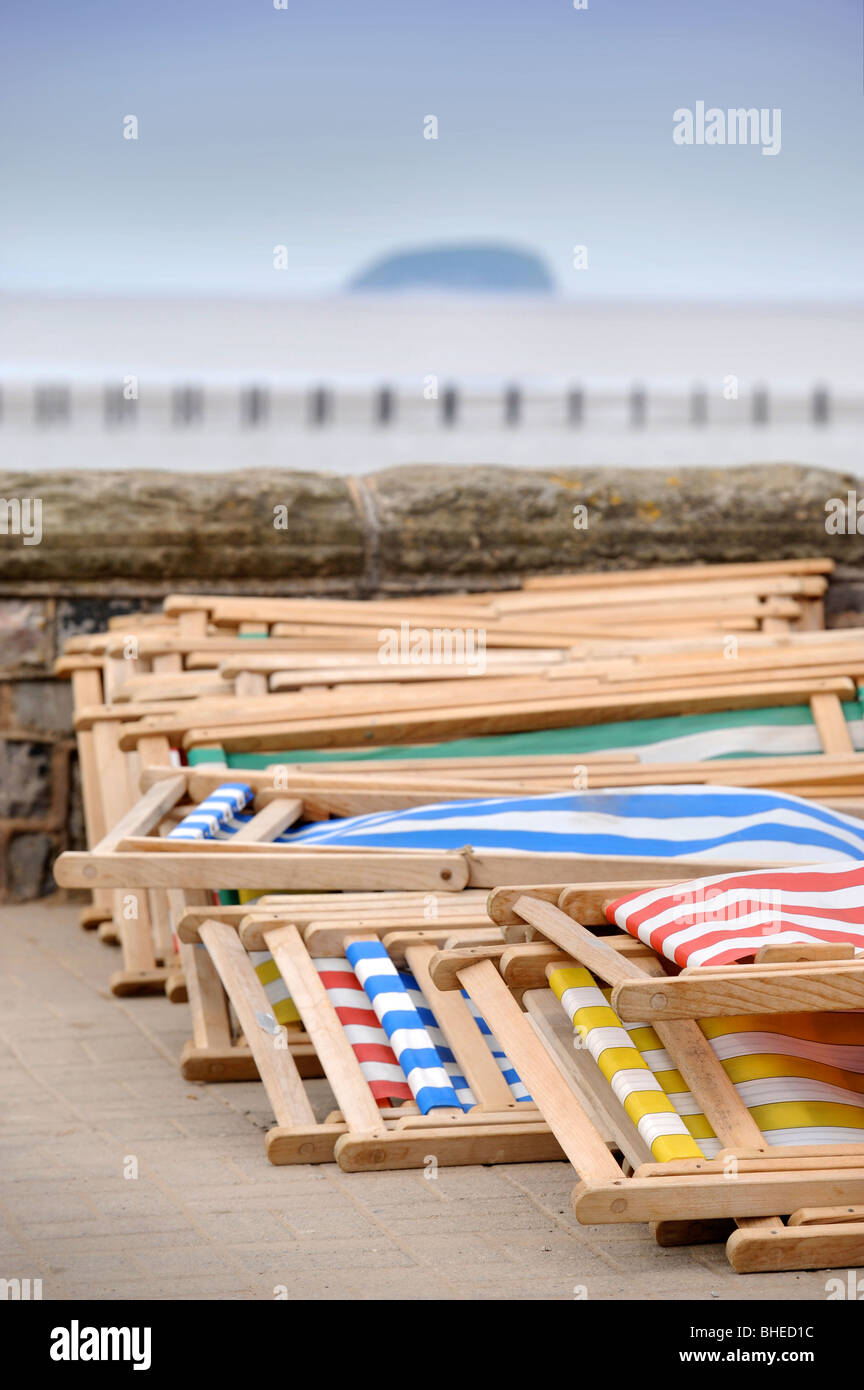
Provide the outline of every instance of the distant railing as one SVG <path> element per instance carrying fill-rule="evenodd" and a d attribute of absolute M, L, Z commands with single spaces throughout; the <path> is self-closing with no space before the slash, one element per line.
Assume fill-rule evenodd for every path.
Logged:
<path fill-rule="evenodd" d="M 0 428 L 145 428 L 187 430 L 211 428 L 253 430 L 356 428 L 391 429 L 437 428 L 539 428 L 573 430 L 592 428 L 700 428 L 729 425 L 748 426 L 864 424 L 864 396 L 818 385 L 803 391 L 757 386 L 730 397 L 703 383 L 678 391 L 635 383 L 618 389 L 574 384 L 554 390 L 526 383 L 507 384 L 498 389 L 446 382 L 431 392 L 394 383 L 362 388 L 321 382 L 298 388 L 256 383 L 236 385 L 185 383 L 132 386 L 125 384 L 22 382 L 0 383 Z"/>

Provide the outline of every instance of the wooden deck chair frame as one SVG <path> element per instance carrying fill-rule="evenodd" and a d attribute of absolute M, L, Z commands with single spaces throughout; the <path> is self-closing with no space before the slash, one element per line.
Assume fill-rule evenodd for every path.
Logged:
<path fill-rule="evenodd" d="M 560 576 L 548 584 L 545 576 L 530 577 L 519 592 L 484 595 L 482 599 L 445 596 L 406 600 L 385 600 L 359 605 L 343 601 L 325 601 L 324 608 L 339 610 L 329 615 L 339 620 L 354 611 L 380 622 L 384 616 L 403 616 L 407 610 L 424 616 L 437 607 L 448 610 L 450 621 L 477 619 L 480 604 L 498 599 L 506 608 L 572 601 L 560 589 L 570 587 L 574 603 L 584 602 L 588 588 L 615 599 L 615 591 L 646 582 L 654 602 L 670 592 L 680 595 L 715 585 L 713 592 L 746 592 L 778 596 L 795 594 L 812 616 L 804 625 L 817 626 L 811 619 L 821 601 L 815 589 L 807 590 L 807 584 L 824 585 L 833 565 L 828 560 L 817 558 L 805 561 L 771 562 L 766 564 L 670 568 L 664 572 L 648 571 L 632 575 Z M 306 617 L 315 602 L 291 600 L 226 599 L 219 596 L 172 595 L 164 604 L 164 615 L 153 613 L 133 614 L 109 620 L 107 638 L 131 627 L 155 638 L 161 630 L 176 631 L 179 638 L 206 637 L 218 609 L 222 610 L 218 620 L 244 636 L 266 631 L 266 622 L 262 625 L 262 602 L 271 618 Z M 149 665 L 164 679 L 181 676 L 184 660 L 178 649 L 155 652 Z M 117 653 L 106 657 L 104 691 L 122 690 L 120 671 L 128 676 L 131 664 L 119 661 Z M 92 826 L 89 839 L 92 846 L 106 829 L 92 793 L 87 817 Z M 107 915 L 108 895 L 99 893 L 92 909 L 83 915 L 85 925 L 95 925 Z M 92 704 L 97 691 L 80 681 L 75 705 Z M 94 639 L 81 638 L 70 641 L 68 651 L 85 650 Z M 535 592 L 545 587 L 559 590 L 551 599 Z M 255 694 L 261 691 L 260 677 L 251 674 Z M 775 622 L 781 627 L 787 621 L 780 616 Z M 89 734 L 81 742 L 93 744 Z"/>
<path fill-rule="evenodd" d="M 317 924 L 329 931 L 331 941 L 344 935 L 347 920 L 352 935 L 385 934 L 397 928 L 416 931 L 419 939 L 438 945 L 458 932 L 477 942 L 502 939 L 500 931 L 488 918 L 485 907 L 486 893 L 468 891 L 464 894 L 370 893 L 341 893 L 280 896 L 266 895 L 253 904 L 217 908 L 205 901 L 207 894 L 187 895 L 177 928 L 182 963 L 187 981 L 194 1036 L 184 1046 L 179 1064 L 184 1078 L 203 1082 L 259 1079 L 254 1054 L 234 1024 L 226 995 L 205 959 L 199 926 L 212 919 L 236 929 L 254 911 L 254 929 L 244 943 L 249 951 L 267 951 L 261 928 L 269 922 L 281 922 L 289 911 L 293 922 L 301 928 Z M 306 1032 L 286 1039 L 302 1077 L 323 1074 Z M 204 991 L 199 982 L 206 976 L 209 984 Z"/>
<path fill-rule="evenodd" d="M 56 881 L 63 887 L 242 889 L 259 891 L 264 883 L 274 892 L 403 890 L 458 892 L 467 887 L 482 888 L 522 882 L 534 872 L 535 881 L 561 882 L 591 875 L 606 881 L 618 871 L 642 882 L 668 876 L 669 859 L 634 856 L 602 858 L 565 853 L 461 849 L 343 848 L 318 845 L 300 848 L 267 842 L 266 829 L 277 824 L 284 829 L 304 815 L 303 800 L 288 794 L 272 794 L 246 827 L 229 841 L 169 841 L 152 833 L 185 793 L 186 780 L 182 773 L 155 781 L 131 810 L 92 851 L 66 851 L 57 862 Z M 755 867 L 730 855 L 729 860 L 674 860 L 677 879 Z"/>
<path fill-rule="evenodd" d="M 124 925 L 121 915 L 129 911 L 130 895 L 115 896 L 115 918 L 124 946 L 124 971 L 118 973 L 115 984 L 120 989 L 160 989 L 168 975 L 166 959 L 170 952 L 170 927 L 163 901 L 151 894 L 139 895 L 131 894 L 137 926 Z M 152 731 L 139 736 L 125 755 L 119 744 L 117 728 L 101 718 L 81 733 L 95 750 L 97 782 L 108 805 L 102 807 L 101 821 L 103 826 L 112 823 L 128 809 L 132 783 L 145 757 L 158 761 L 164 768 L 171 765 L 169 746 L 164 736 Z M 837 695 L 821 690 L 812 695 L 811 706 L 824 746 L 832 752 L 843 753 L 852 747 Z M 175 669 L 181 658 L 177 654 L 164 657 Z M 201 612 L 184 615 L 200 626 Z M 106 890 L 99 889 L 99 901 L 104 904 L 108 896 Z M 125 788 L 122 764 L 125 763 Z"/>
<path fill-rule="evenodd" d="M 59 674 L 71 677 L 75 712 L 80 717 L 82 710 L 101 707 L 104 717 L 91 721 L 86 729 L 77 729 L 88 845 L 92 847 L 103 839 L 109 829 L 134 809 L 140 778 L 140 759 L 137 751 L 123 753 L 118 744 L 118 727 L 103 704 L 107 691 L 120 691 L 133 671 L 132 679 L 140 678 L 141 662 L 106 654 L 101 657 L 78 655 L 61 658 L 57 665 Z M 166 895 L 131 893 L 99 889 L 92 892 L 92 905 L 81 914 L 82 926 L 98 928 L 101 940 L 123 947 L 124 969 L 112 975 L 112 990 L 119 994 L 159 992 L 169 983 L 174 965 L 170 917 Z M 206 615 L 195 610 L 179 614 L 177 624 L 180 640 L 199 640 L 206 629 Z M 153 658 L 154 680 L 175 678 L 182 673 L 182 655 L 169 651 Z M 156 738 L 142 745 L 149 760 L 169 776 L 173 769 L 169 742 Z M 244 694 L 243 681 L 235 681 L 236 695 Z"/>
<path fill-rule="evenodd" d="M 572 790 L 577 765 L 582 789 L 671 785 L 719 785 L 769 789 L 819 801 L 830 808 L 856 815 L 864 805 L 864 752 L 716 760 L 699 763 L 640 763 L 634 754 L 585 754 L 575 764 L 573 755 L 543 755 L 512 759 L 491 757 L 468 758 L 460 770 L 461 759 L 388 760 L 374 768 L 375 787 L 369 788 L 370 770 L 366 763 L 274 764 L 266 770 L 197 766 L 185 769 L 191 798 L 198 802 L 229 778 L 238 778 L 254 787 L 259 804 L 278 794 L 302 797 L 307 817 L 319 819 L 409 808 L 434 801 Z M 162 768 L 143 768 L 141 776 L 142 790 L 167 774 Z"/>
<path fill-rule="evenodd" d="M 89 848 L 101 840 L 113 824 L 111 817 L 131 809 L 136 799 L 138 774 L 137 756 L 125 758 L 124 777 L 121 773 L 115 732 L 105 728 L 91 727 L 76 731 L 86 832 Z M 74 715 L 80 716 L 82 710 L 103 705 L 121 688 L 130 674 L 140 671 L 140 663 L 81 651 L 76 654 L 74 638 L 68 645 L 69 653 L 55 662 L 55 674 L 71 679 Z M 114 893 L 98 890 L 92 893 L 92 905 L 81 912 L 81 925 L 88 929 L 98 927 L 102 939 L 112 944 L 120 940 L 120 924 L 125 907 Z M 151 632 L 161 615 L 133 614 L 122 620 L 124 626 Z M 206 630 L 197 614 L 180 617 L 175 624 L 177 631 L 188 636 Z M 167 654 L 156 661 L 158 671 L 175 673 L 182 669 L 182 659 Z M 141 902 L 141 910 L 150 919 L 150 904 Z M 106 781 L 110 777 L 111 789 L 106 792 Z M 154 958 L 153 971 L 159 969 Z"/>
<path fill-rule="evenodd" d="M 443 1033 L 479 1102 L 474 1110 L 436 1110 L 424 1116 L 412 1105 L 380 1110 L 324 988 L 300 930 L 285 911 L 278 922 L 266 917 L 261 931 L 291 994 L 340 1108 L 318 1123 L 290 1052 L 278 1044 L 267 997 L 235 928 L 226 922 L 206 917 L 199 925 L 198 932 L 236 1012 L 273 1108 L 276 1124 L 267 1134 L 266 1155 L 274 1165 L 337 1161 L 345 1171 L 421 1168 L 433 1161 L 446 1166 L 479 1163 L 542 1161 L 561 1158 L 561 1148 L 532 1103 L 516 1101 L 464 1001 L 455 996 L 442 1000 L 424 973 L 435 948 L 421 932 L 401 931 L 382 938 L 392 957 L 411 963 Z M 333 956 L 342 952 L 342 942 L 333 950 L 333 923 L 324 930 L 315 949 L 330 945 Z M 351 929 L 339 924 L 346 946 L 353 936 Z M 256 916 L 245 919 L 252 926 Z"/>
<path fill-rule="evenodd" d="M 171 767 L 170 740 L 157 722 L 145 718 L 130 726 L 116 719 L 116 710 L 90 724 L 104 806 L 103 823 L 111 826 L 129 810 L 131 791 L 129 783 L 139 776 L 142 765 Z M 137 917 L 133 926 L 123 917 L 129 910 L 127 893 L 115 898 L 114 922 L 118 925 L 124 952 L 124 969 L 116 975 L 112 988 L 136 991 L 163 988 L 167 975 L 166 957 L 170 947 L 170 928 L 163 902 L 157 897 L 131 894 Z M 855 691 L 852 682 L 840 679 L 799 683 L 788 682 L 743 698 L 741 690 L 719 699 L 720 707 L 774 703 L 781 685 L 794 703 L 807 695 L 825 753 L 844 755 L 854 751 L 840 701 Z M 221 751 L 224 744 L 243 747 L 260 743 L 282 745 L 296 737 L 293 725 L 280 726 L 277 738 L 272 724 L 237 730 L 193 731 L 186 738 L 187 745 L 203 739 L 208 747 L 217 742 Z M 717 693 L 700 692 L 691 707 L 718 707 Z M 619 712 L 633 712 L 633 707 L 617 706 Z M 526 716 L 520 715 L 518 723 L 524 724 Z M 664 692 L 660 699 L 668 701 L 670 697 Z M 680 708 L 675 699 L 670 707 Z M 644 698 L 656 701 L 657 695 Z"/>
<path fill-rule="evenodd" d="M 680 684 L 683 677 L 694 683 L 743 683 L 758 677 L 770 680 L 821 675 L 825 677 L 857 674 L 862 658 L 857 629 L 833 633 L 786 634 L 782 641 L 762 638 L 752 647 L 744 647 L 732 664 L 726 652 L 706 643 L 702 650 L 674 652 L 677 642 L 646 642 L 625 644 L 617 655 L 612 644 L 594 655 L 580 654 L 578 665 L 562 648 L 546 651 L 490 649 L 484 672 L 469 672 L 476 687 L 479 676 L 493 678 L 540 676 L 572 683 L 578 678 L 586 688 L 638 682 L 641 688 L 659 691 Z M 204 699 L 231 699 L 233 681 L 242 680 L 244 696 L 266 695 L 269 685 L 275 693 L 314 685 L 353 686 L 358 679 L 380 685 L 465 679 L 463 668 L 382 668 L 376 663 L 370 671 L 356 668 L 357 661 L 369 660 L 360 653 L 280 653 L 278 641 L 261 643 L 266 650 L 250 652 L 250 641 L 234 640 L 237 656 L 224 658 L 224 650 L 205 651 L 203 637 L 198 652 L 187 642 L 181 655 L 178 645 L 160 656 L 154 646 L 150 659 L 154 668 L 169 663 L 165 674 L 134 675 L 116 688 L 115 698 L 124 700 L 140 690 L 140 701 L 189 697 L 199 688 Z M 195 669 L 170 674 L 171 662 L 181 660 L 188 666 L 205 668 L 199 676 Z M 217 664 L 226 679 L 215 681 Z M 122 651 L 121 638 L 114 638 L 118 652 Z M 830 639 L 814 645 L 813 637 Z M 71 658 L 61 658 L 58 669 Z"/>
<path fill-rule="evenodd" d="M 142 718 L 125 724 L 118 738 L 122 750 L 133 751 L 140 739 L 160 734 L 182 748 L 262 752 L 285 749 L 344 748 L 382 744 L 438 742 L 453 738 L 611 723 L 633 719 L 810 704 L 826 752 L 851 751 L 851 742 L 840 702 L 857 698 L 857 686 L 850 677 L 807 676 L 769 681 L 754 674 L 754 680 L 688 688 L 685 680 L 669 689 L 641 691 L 621 688 L 570 694 L 557 681 L 505 682 L 513 694 L 497 699 L 487 687 L 492 683 L 467 682 L 471 690 L 461 690 L 462 683 L 430 682 L 430 688 L 401 695 L 399 687 L 367 698 L 345 695 L 342 711 L 310 716 L 297 696 L 269 695 L 242 709 L 209 711 L 195 702 L 180 702 L 166 714 L 132 706 L 119 718 L 128 719 L 138 710 Z M 460 686 L 458 698 L 449 687 Z"/>
<path fill-rule="evenodd" d="M 164 702 L 153 706 L 146 704 L 127 704 L 123 710 L 83 704 L 85 688 L 95 694 L 95 671 L 73 670 L 72 674 L 76 687 L 76 723 L 82 736 L 82 744 L 100 744 L 100 761 L 107 766 L 116 758 L 115 737 L 120 743 L 120 748 L 134 754 L 138 737 L 166 736 L 170 739 L 183 737 L 191 747 L 189 723 L 190 718 L 202 721 L 210 708 L 210 701 L 168 701 L 170 713 L 166 712 Z M 730 707 L 749 707 L 768 704 L 781 698 L 785 703 L 804 700 L 809 690 L 811 708 L 825 753 L 841 753 L 852 751 L 851 739 L 840 708 L 840 695 L 852 693 L 852 687 L 844 685 L 842 678 L 828 678 L 821 680 L 815 675 L 808 680 L 783 681 L 767 690 L 755 702 L 752 696 L 752 685 L 739 685 L 736 690 L 729 690 L 728 701 Z M 686 683 L 669 692 L 657 691 L 648 694 L 655 702 L 672 696 L 678 710 L 686 703 L 695 708 L 705 703 L 714 704 L 717 690 L 694 692 L 692 701 L 687 695 Z M 271 713 L 275 715 L 280 706 L 278 697 L 271 700 L 263 696 L 263 706 L 256 706 L 254 714 L 256 728 L 267 726 L 268 742 L 273 743 Z M 633 693 L 615 691 L 610 697 L 620 704 L 622 713 L 633 713 Z M 225 700 L 218 701 L 210 717 L 217 724 L 222 711 L 225 718 L 235 702 L 229 691 Z M 222 729 L 222 741 L 233 746 L 244 737 L 244 729 Z M 295 735 L 297 720 L 286 724 L 277 741 L 283 743 Z M 119 733 L 105 729 L 104 723 L 115 719 L 130 727 Z M 169 654 L 162 659 L 178 675 L 181 656 Z M 246 672 L 249 681 L 263 680 L 266 690 L 266 678 L 255 672 Z M 400 697 L 398 683 L 390 699 L 404 704 L 404 695 Z M 216 735 L 207 733 L 204 746 L 212 746 L 216 740 Z M 260 691 L 244 688 L 243 693 L 251 697 Z M 546 722 L 543 711 L 536 711 L 540 723 Z M 478 692 L 477 682 L 468 682 L 476 696 Z M 552 723 L 561 724 L 558 711 Z M 471 710 L 462 710 L 467 719 Z M 117 660 L 114 665 L 130 665 Z M 170 673 L 166 671 L 164 679 L 170 679 Z M 758 671 L 752 674 L 758 682 Z M 249 741 L 247 728 L 245 742 Z M 90 801 L 97 795 L 93 791 Z M 107 686 L 107 669 L 104 677 Z M 559 706 L 561 701 L 552 701 Z M 300 739 L 305 744 L 309 739 Z M 322 735 L 328 731 L 322 728 Z"/>
<path fill-rule="evenodd" d="M 590 1068 L 580 1072 L 581 1085 L 566 1077 L 568 1053 L 561 1045 L 560 1008 L 557 1026 L 548 1008 L 548 990 L 525 993 L 529 1015 L 520 1011 L 509 986 L 542 986 L 553 965 L 577 961 L 614 987 L 613 1000 L 653 990 L 661 999 L 678 981 L 642 943 L 625 936 L 599 937 L 583 924 L 604 923 L 603 903 L 639 886 L 620 882 L 604 885 L 568 886 L 555 897 L 551 887 L 511 889 L 490 896 L 489 914 L 512 937 L 539 936 L 528 944 L 440 952 L 430 964 L 431 976 L 440 989 L 466 988 L 513 1060 L 580 1176 L 571 1202 L 578 1220 L 589 1223 L 649 1221 L 660 1244 L 679 1244 L 718 1239 L 730 1220 L 738 1226 L 726 1242 L 727 1257 L 738 1272 L 832 1267 L 864 1261 L 864 1144 L 770 1148 L 694 1019 L 706 1000 L 691 1000 L 692 1007 L 652 1025 L 723 1146 L 717 1158 L 654 1163 L 608 1086 L 587 1083 Z M 773 1010 L 784 990 L 783 1004 L 820 1009 L 864 1004 L 861 968 L 849 959 L 832 963 L 836 974 L 846 976 L 840 995 L 815 997 L 806 991 L 824 989 L 825 953 L 803 946 L 797 964 L 767 956 L 759 965 L 737 967 L 751 981 L 747 1012 L 753 1012 L 754 992 Z M 606 1140 L 610 1133 L 634 1171 L 630 1177 L 610 1154 Z M 712 1012 L 735 1013 L 735 1000 L 715 993 L 711 1001 Z"/>
<path fill-rule="evenodd" d="M 151 735 L 138 743 L 138 759 L 159 772 L 132 810 L 120 813 L 129 789 L 123 763 L 105 793 L 118 799 L 118 816 L 107 818 L 115 827 L 88 852 L 67 852 L 58 859 L 54 874 L 60 886 L 109 890 L 119 895 L 124 967 L 112 977 L 111 986 L 116 994 L 165 989 L 173 963 L 173 926 L 168 897 L 160 889 L 230 889 L 299 891 L 411 889 L 449 891 L 542 879 L 558 882 L 584 877 L 589 871 L 604 879 L 618 872 L 649 879 L 664 875 L 669 861 L 638 858 L 587 861 L 577 855 L 433 850 L 342 849 L 319 846 L 299 849 L 264 843 L 306 813 L 304 800 L 289 793 L 261 791 L 256 817 L 233 842 L 171 843 L 153 833 L 186 792 L 188 772 L 173 768 L 167 739 Z M 677 861 L 676 871 L 683 877 L 741 868 L 732 855 L 728 864 Z M 313 817 L 321 814 L 320 798 L 311 809 Z"/>

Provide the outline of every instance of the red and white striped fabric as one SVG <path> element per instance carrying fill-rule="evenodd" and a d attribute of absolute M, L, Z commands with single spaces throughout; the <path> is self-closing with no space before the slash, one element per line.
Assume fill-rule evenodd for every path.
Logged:
<path fill-rule="evenodd" d="M 377 1103 L 380 1108 L 388 1108 L 392 1103 L 413 1099 L 413 1094 L 369 999 L 348 960 L 340 958 L 315 958 L 313 962 Z"/>
<path fill-rule="evenodd" d="M 613 922 L 680 966 L 722 965 L 752 957 L 763 945 L 809 942 L 851 943 L 864 954 L 864 868 L 818 866 L 754 871 L 706 877 L 663 888 L 634 893 L 607 905 L 607 917 Z"/>

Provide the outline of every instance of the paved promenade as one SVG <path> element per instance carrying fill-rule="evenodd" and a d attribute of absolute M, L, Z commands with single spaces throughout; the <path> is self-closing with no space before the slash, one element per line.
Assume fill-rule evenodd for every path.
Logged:
<path fill-rule="evenodd" d="M 50 901 L 0 911 L 0 1278 L 41 1278 L 44 1299 L 271 1299 L 282 1296 L 317 1299 L 653 1299 L 823 1299 L 827 1273 L 738 1276 L 729 1269 L 721 1245 L 660 1251 L 644 1227 L 578 1227 L 568 1208 L 573 1172 L 563 1163 L 445 1169 L 431 1182 L 420 1173 L 343 1174 L 336 1166 L 272 1168 L 264 1156 L 263 1136 L 272 1118 L 260 1083 L 206 1085 L 184 1082 L 175 1062 L 188 1033 L 188 1010 L 162 998 L 114 999 L 106 987 L 117 954 L 77 926 L 77 909 Z M 306 1083 L 321 1117 L 334 1105 L 325 1081 Z"/>

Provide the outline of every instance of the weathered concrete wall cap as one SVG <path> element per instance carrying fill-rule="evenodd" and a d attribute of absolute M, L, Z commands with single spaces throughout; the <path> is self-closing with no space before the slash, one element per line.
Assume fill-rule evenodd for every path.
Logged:
<path fill-rule="evenodd" d="M 825 553 L 850 566 L 864 562 L 864 536 L 826 532 L 827 503 L 857 490 L 855 478 L 797 464 L 755 465 L 726 470 L 637 470 L 575 469 L 551 473 L 486 466 L 460 467 L 417 464 L 353 479 L 285 470 L 177 476 L 165 473 L 0 474 L 0 498 L 40 496 L 42 503 L 42 542 L 25 546 L 15 535 L 0 535 L 0 582 L 8 587 L 18 581 L 78 585 L 100 581 L 165 587 L 240 584 L 262 591 L 359 593 L 515 583 L 526 572 L 572 568 L 595 569 L 704 561 L 753 560 Z"/>

